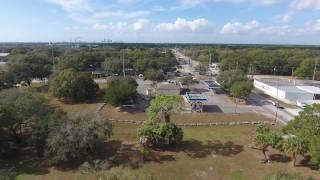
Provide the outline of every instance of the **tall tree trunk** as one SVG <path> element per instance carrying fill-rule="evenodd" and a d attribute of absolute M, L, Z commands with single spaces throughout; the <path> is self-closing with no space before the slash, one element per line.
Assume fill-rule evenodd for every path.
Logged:
<path fill-rule="evenodd" d="M 270 162 L 269 157 L 266 152 L 266 148 L 268 147 L 263 147 L 262 150 L 263 156 L 264 154 L 265 162 L 269 163 Z"/>
<path fill-rule="evenodd" d="M 18 144 L 22 143 L 21 142 L 21 136 L 19 136 L 19 135 L 13 127 L 11 128 L 9 128 L 13 136 L 14 141 Z"/>
<path fill-rule="evenodd" d="M 296 153 L 294 151 L 292 155 L 293 161 L 293 165 L 295 168 L 296 164 Z"/>

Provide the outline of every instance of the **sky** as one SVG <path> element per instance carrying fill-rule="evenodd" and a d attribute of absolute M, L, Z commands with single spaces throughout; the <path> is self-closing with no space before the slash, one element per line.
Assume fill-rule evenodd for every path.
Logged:
<path fill-rule="evenodd" d="M 174 43 L 213 43 L 258 44 L 297 44 L 320 45 L 320 0 L 0 0 L 0 42 L 56 42 L 67 41 L 100 42 L 105 39 L 114 41 L 131 42 Z"/>

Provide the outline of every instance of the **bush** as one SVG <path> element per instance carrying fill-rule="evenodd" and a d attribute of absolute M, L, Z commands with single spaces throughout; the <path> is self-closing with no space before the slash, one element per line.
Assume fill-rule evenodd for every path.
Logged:
<path fill-rule="evenodd" d="M 113 106 L 118 106 L 127 103 L 135 97 L 137 93 L 137 89 L 136 91 L 138 85 L 134 79 L 130 78 L 119 78 L 112 80 L 108 85 L 106 91 L 105 100 Z"/>
<path fill-rule="evenodd" d="M 153 69 L 148 69 L 150 70 L 146 70 L 144 74 L 144 78 L 147 80 L 156 81 L 160 81 L 165 79 L 164 76 L 164 74 L 160 71 Z"/>
<path fill-rule="evenodd" d="M 147 137 L 149 142 L 150 144 L 151 142 L 151 146 L 165 146 L 167 145 L 171 147 L 175 146 L 181 143 L 183 138 L 183 132 L 181 128 L 177 127 L 174 123 L 168 122 L 161 123 L 157 122 L 156 123 L 150 122 L 143 125 L 143 126 L 138 129 L 138 136 L 141 137 Z"/>
<path fill-rule="evenodd" d="M 99 91 L 99 87 L 94 81 L 87 73 L 77 72 L 73 70 L 69 69 L 61 72 L 55 77 L 53 79 L 50 84 L 50 88 L 49 90 L 52 95 L 59 98 L 72 99 L 70 100 L 81 101 L 90 100 L 96 97 Z"/>
<path fill-rule="evenodd" d="M 73 119 L 64 121 L 57 127 L 51 130 L 47 142 L 47 155 L 52 158 L 54 163 L 62 161 L 66 161 L 75 158 L 79 158 L 90 153 L 95 153 L 97 143 L 103 142 L 112 135 L 112 125 L 105 120 L 93 114 L 85 114 L 87 115 L 77 117 Z"/>

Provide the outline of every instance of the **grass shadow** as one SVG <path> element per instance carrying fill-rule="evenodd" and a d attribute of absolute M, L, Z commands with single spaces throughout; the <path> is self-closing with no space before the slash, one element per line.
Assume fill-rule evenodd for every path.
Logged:
<path fill-rule="evenodd" d="M 269 154 L 269 159 L 273 162 L 277 162 L 286 163 L 290 162 L 292 160 L 291 157 L 288 156 L 284 154 L 271 154 L 270 156 Z"/>
<path fill-rule="evenodd" d="M 213 154 L 223 156 L 229 156 L 236 155 L 243 151 L 243 147 L 244 146 L 235 144 L 232 142 L 222 142 L 218 141 L 212 142 L 214 141 L 206 141 L 208 142 L 204 143 L 201 141 L 196 140 L 192 139 L 193 140 L 184 141 L 182 147 L 182 151 L 184 151 L 189 156 L 193 158 L 203 158 L 205 157 Z"/>

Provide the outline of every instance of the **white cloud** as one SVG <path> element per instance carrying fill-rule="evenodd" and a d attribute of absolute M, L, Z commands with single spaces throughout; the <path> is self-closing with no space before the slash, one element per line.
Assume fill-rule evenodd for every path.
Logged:
<path fill-rule="evenodd" d="M 199 6 L 203 6 L 210 3 L 233 3 L 231 4 L 246 3 L 258 4 L 267 5 L 271 5 L 276 4 L 287 0 L 179 0 L 179 4 L 181 4 L 177 7 L 175 8 L 191 8 Z"/>
<path fill-rule="evenodd" d="M 71 12 L 87 11 L 91 10 L 91 8 L 88 0 L 48 0 L 48 2 L 55 4 L 61 7 L 66 11 Z"/>
<path fill-rule="evenodd" d="M 128 29 L 128 24 L 125 22 L 119 22 L 115 23 L 111 22 L 110 23 L 104 24 L 103 23 L 99 24 L 93 24 L 92 27 L 94 30 L 103 31 L 108 30 L 123 31 Z"/>
<path fill-rule="evenodd" d="M 291 2 L 291 7 L 298 9 L 320 9 L 320 0 L 293 0 L 295 1 Z"/>
<path fill-rule="evenodd" d="M 148 16 L 151 13 L 148 11 L 134 11 L 130 12 L 120 11 L 106 11 L 102 12 L 93 13 L 92 18 L 102 19 L 108 18 L 127 19 L 132 19 L 142 17 Z"/>
<path fill-rule="evenodd" d="M 221 30 L 221 33 L 224 34 L 236 34 L 248 32 L 259 28 L 260 24 L 255 20 L 252 21 L 245 24 L 243 24 L 239 22 L 229 23 L 225 24 Z"/>
<path fill-rule="evenodd" d="M 291 30 L 289 26 L 285 25 L 283 26 L 272 26 L 262 27 L 259 29 L 259 33 L 271 34 L 276 35 L 285 35 L 291 32 Z"/>
<path fill-rule="evenodd" d="M 134 23 L 133 24 L 133 30 L 136 31 L 140 31 L 144 29 L 149 22 L 149 20 L 145 19 L 140 19 Z"/>
<path fill-rule="evenodd" d="M 279 3 L 285 1 L 283 0 L 260 0 L 262 1 L 257 1 L 259 2 L 266 5 L 270 5 Z"/>
<path fill-rule="evenodd" d="M 311 22 L 306 23 L 304 27 L 300 29 L 299 30 L 300 33 L 316 32 L 320 32 L 320 19 L 316 19 L 318 20 L 309 21 Z"/>
<path fill-rule="evenodd" d="M 116 1 L 122 4 L 131 4 L 139 2 L 141 0 L 118 0 Z"/>
<path fill-rule="evenodd" d="M 254 20 L 247 23 L 242 23 L 238 22 L 230 23 L 225 24 L 221 30 L 220 33 L 225 34 L 231 34 L 242 35 L 244 34 L 249 35 L 247 34 L 256 35 L 267 34 L 280 35 L 284 35 L 291 32 L 291 30 L 289 26 L 288 25 L 278 26 L 265 26 L 261 25 L 258 21 Z"/>
<path fill-rule="evenodd" d="M 284 15 L 280 17 L 281 22 L 284 23 L 290 23 L 292 21 L 292 17 L 289 15 Z"/>
<path fill-rule="evenodd" d="M 185 19 L 181 18 L 177 18 L 177 19 L 175 22 L 171 23 L 161 23 L 156 26 L 156 29 L 161 31 L 165 31 L 169 32 L 174 31 L 196 32 L 202 32 L 209 31 L 212 29 L 212 25 L 207 19 L 201 18 L 189 21 Z"/>
<path fill-rule="evenodd" d="M 320 31 L 320 19 L 319 19 L 314 22 L 313 23 L 311 26 L 311 29 L 314 31 Z"/>

